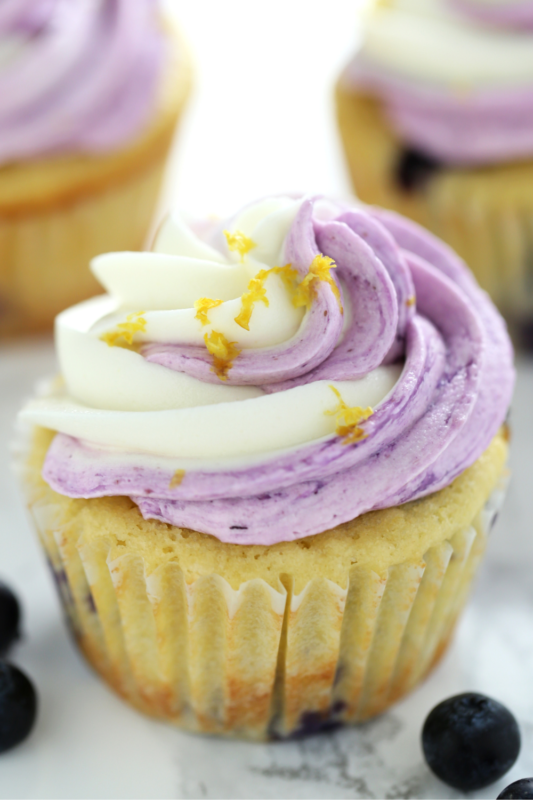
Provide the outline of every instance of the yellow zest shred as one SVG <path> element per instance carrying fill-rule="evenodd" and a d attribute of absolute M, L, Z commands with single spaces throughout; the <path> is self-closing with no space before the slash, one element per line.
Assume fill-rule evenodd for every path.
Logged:
<path fill-rule="evenodd" d="M 343 309 L 340 297 L 339 289 L 330 272 L 331 269 L 336 268 L 335 262 L 330 258 L 319 253 L 314 259 L 309 269 L 308 273 L 298 287 L 293 298 L 293 304 L 297 307 L 305 306 L 309 311 L 314 294 L 314 282 L 319 279 L 329 284 L 337 300 L 342 315 Z"/>
<path fill-rule="evenodd" d="M 331 268 L 336 268 L 336 264 L 331 258 L 319 254 L 313 260 L 308 273 L 302 281 L 298 283 L 298 273 L 290 264 L 259 271 L 255 277 L 251 279 L 246 290 L 241 297 L 242 308 L 234 321 L 244 329 L 249 331 L 249 324 L 255 303 L 262 302 L 268 307 L 269 303 L 264 283 L 270 274 L 278 274 L 284 282 L 285 286 L 291 297 L 293 305 L 297 308 L 304 306 L 309 310 L 314 294 L 313 284 L 317 280 L 325 281 L 330 285 L 338 302 L 341 313 L 343 313 L 339 289 L 330 272 Z"/>
<path fill-rule="evenodd" d="M 281 267 L 275 267 L 268 271 L 279 275 L 281 278 L 288 292 L 293 296 L 297 290 L 299 277 L 296 269 L 292 268 L 291 264 L 289 263 Z"/>
<path fill-rule="evenodd" d="M 195 318 L 199 320 L 204 325 L 209 324 L 209 320 L 207 314 L 210 309 L 220 306 L 223 301 L 218 299 L 214 299 L 203 297 L 194 302 L 194 307 L 197 311 Z"/>
<path fill-rule="evenodd" d="M 269 303 L 264 284 L 269 275 L 274 274 L 279 275 L 293 299 L 298 288 L 298 274 L 296 270 L 291 267 L 291 264 L 287 264 L 282 267 L 274 267 L 267 270 L 260 270 L 254 278 L 252 278 L 245 293 L 241 296 L 242 307 L 240 312 L 234 321 L 244 329 L 249 331 L 249 324 L 255 303 L 262 302 L 268 307 Z"/>
<path fill-rule="evenodd" d="M 140 311 L 128 315 L 125 322 L 117 324 L 116 328 L 103 334 L 100 339 L 105 342 L 111 347 L 115 346 L 127 349 L 134 349 L 133 340 L 135 333 L 146 331 L 146 321 L 142 315 L 146 312 Z"/>
<path fill-rule="evenodd" d="M 243 233 L 239 231 L 232 233 L 228 230 L 224 230 L 224 234 L 226 238 L 229 250 L 240 253 L 241 261 L 243 261 L 246 254 L 256 246 L 256 243 L 254 242 Z"/>
<path fill-rule="evenodd" d="M 332 411 L 326 411 L 325 414 L 336 417 L 336 434 L 343 438 L 343 445 L 352 444 L 367 437 L 363 429 L 359 427 L 359 423 L 369 418 L 373 413 L 373 409 L 370 407 L 363 409 L 359 407 L 348 407 L 343 400 L 339 391 L 332 385 L 330 385 L 331 390 L 335 393 L 339 401 L 338 407 Z"/>
<path fill-rule="evenodd" d="M 241 298 L 242 307 L 240 313 L 233 319 L 239 326 L 249 331 L 249 324 L 255 302 L 262 302 L 268 307 L 269 301 L 266 295 L 266 290 L 263 284 L 271 271 L 269 270 L 260 270 L 255 277 L 250 280 L 247 290 L 244 292 Z"/>
<path fill-rule="evenodd" d="M 169 484 L 169 488 L 174 488 L 180 486 L 186 474 L 185 470 L 178 469 L 174 474 Z"/>
<path fill-rule="evenodd" d="M 207 349 L 213 357 L 213 370 L 221 380 L 227 380 L 227 374 L 233 363 L 233 361 L 242 351 L 235 347 L 236 342 L 229 342 L 222 333 L 212 330 L 211 333 L 206 333 L 204 339 Z"/>

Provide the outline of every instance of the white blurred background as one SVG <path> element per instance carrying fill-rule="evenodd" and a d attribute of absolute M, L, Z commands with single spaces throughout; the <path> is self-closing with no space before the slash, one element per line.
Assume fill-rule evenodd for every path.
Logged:
<path fill-rule="evenodd" d="M 213 0 L 167 0 L 166 5 L 177 18 L 189 44 L 195 65 L 194 92 L 172 167 L 168 199 L 194 215 L 209 213 L 230 214 L 252 199 L 271 193 L 290 191 L 312 191 L 344 195 L 350 193 L 335 125 L 332 91 L 334 81 L 356 46 L 358 28 L 357 11 L 366 0 L 311 2 L 303 0 L 271 0 L 267 3 L 227 0 L 220 2 Z"/>

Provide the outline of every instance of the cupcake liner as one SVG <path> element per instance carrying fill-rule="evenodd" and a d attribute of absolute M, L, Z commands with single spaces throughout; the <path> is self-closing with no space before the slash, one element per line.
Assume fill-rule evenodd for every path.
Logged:
<path fill-rule="evenodd" d="M 171 59 L 162 83 L 153 121 L 142 135 L 119 151 L 101 156 L 74 156 L 54 157 L 0 168 L 0 337 L 51 327 L 54 317 L 65 308 L 102 290 L 88 268 L 91 258 L 103 252 L 142 249 L 149 231 L 160 191 L 164 170 L 175 129 L 189 92 L 190 70 L 187 52 L 179 36 L 169 29 L 170 38 L 177 38 L 175 55 Z"/>
<path fill-rule="evenodd" d="M 481 167 L 463 168 L 438 167 L 410 190 L 401 189 L 395 175 L 405 147 L 389 125 L 377 100 L 353 90 L 342 77 L 337 86 L 336 96 L 339 127 L 354 188 L 362 201 L 390 208 L 416 221 L 444 240 L 466 261 L 482 287 L 486 289 L 514 327 L 516 334 L 522 326 L 533 331 L 533 160 Z"/>
<path fill-rule="evenodd" d="M 145 712 L 194 731 L 259 739 L 282 738 L 304 734 L 335 724 L 360 722 L 378 714 L 410 690 L 427 674 L 445 651 L 485 546 L 487 530 L 502 495 L 501 486 L 470 525 L 429 549 L 419 561 L 394 564 L 383 576 L 357 565 L 349 569 L 346 589 L 320 576 L 311 580 L 299 594 L 293 594 L 291 577 L 283 574 L 276 589 L 261 579 L 251 579 L 235 589 L 219 574 L 204 575 L 188 584 L 177 560 L 162 564 L 148 574 L 143 557 L 126 553 L 117 557 L 106 537 L 90 542 L 83 536 L 86 510 L 68 512 L 45 497 L 29 497 L 30 511 L 52 569 L 73 636 L 89 662 L 120 695 Z"/>

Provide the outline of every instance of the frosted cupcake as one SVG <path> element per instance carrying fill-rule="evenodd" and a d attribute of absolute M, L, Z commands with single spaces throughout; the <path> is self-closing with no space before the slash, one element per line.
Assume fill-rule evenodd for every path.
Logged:
<path fill-rule="evenodd" d="M 337 106 L 340 129 L 355 189 L 363 201 L 380 204 L 406 214 L 443 238 L 463 257 L 506 316 L 533 343 L 533 285 L 531 267 L 533 229 L 533 2 L 490 0 L 395 0 L 389 3 L 377 3 L 366 18 L 362 46 L 341 77 L 337 89 Z"/>
<path fill-rule="evenodd" d="M 34 432 L 18 460 L 28 504 L 57 581 L 74 636 L 94 668 L 124 697 L 142 710 L 192 730 L 254 738 L 286 737 L 333 724 L 362 721 L 382 711 L 421 681 L 444 652 L 475 573 L 501 493 L 507 450 L 504 422 L 514 383 L 511 346 L 501 317 L 454 252 L 417 226 L 393 214 L 314 198 L 272 197 L 252 204 L 224 224 L 193 233 L 177 215 L 165 223 L 151 253 L 113 253 L 96 258 L 91 268 L 108 293 L 63 312 L 57 319 L 56 338 L 62 377 L 23 409 L 20 421 Z"/>
<path fill-rule="evenodd" d="M 75 0 L 4 0 L 0 9 L 0 335 L 51 326 L 55 315 L 66 307 L 98 292 L 98 285 L 87 269 L 88 260 L 102 251 L 142 248 L 156 204 L 167 153 L 188 91 L 189 71 L 184 49 L 174 30 L 160 17 L 156 0 Z"/>

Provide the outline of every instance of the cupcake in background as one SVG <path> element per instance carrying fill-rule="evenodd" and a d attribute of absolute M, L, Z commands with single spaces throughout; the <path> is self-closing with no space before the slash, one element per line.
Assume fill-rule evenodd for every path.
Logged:
<path fill-rule="evenodd" d="M 21 480 L 32 517 L 57 582 L 75 640 L 91 664 L 125 699 L 144 711 L 194 731 L 261 739 L 292 736 L 375 716 L 412 689 L 431 670 L 446 649 L 483 552 L 502 492 L 507 450 L 505 419 L 514 383 L 511 345 L 502 319 L 459 258 L 434 237 L 399 215 L 321 198 L 266 197 L 198 236 L 176 215 L 162 226 L 152 252 L 107 254 L 94 260 L 92 269 L 108 293 L 64 311 L 56 321 L 56 341 L 62 377 L 24 408 L 19 419 L 28 429 L 18 456 Z"/>
<path fill-rule="evenodd" d="M 106 250 L 138 250 L 143 246 L 155 209 L 167 156 L 189 88 L 190 74 L 187 55 L 177 34 L 155 0 L 5 0 L 0 5 L 0 336 L 49 327 L 58 311 L 99 291 L 97 283 L 87 270 L 88 259 Z"/>
<path fill-rule="evenodd" d="M 338 81 L 336 97 L 339 126 L 354 187 L 361 200 L 395 209 L 424 225 L 450 244 L 462 256 L 510 322 L 518 340 L 533 342 L 533 87 L 533 3 L 490 0 L 393 0 L 372 5 L 364 19 L 363 44 Z"/>

